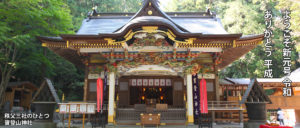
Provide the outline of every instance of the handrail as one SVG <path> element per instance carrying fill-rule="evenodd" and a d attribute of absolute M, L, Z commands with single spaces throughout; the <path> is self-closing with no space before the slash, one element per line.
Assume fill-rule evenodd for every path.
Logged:
<path fill-rule="evenodd" d="M 224 110 L 229 109 L 243 109 L 241 104 L 239 104 L 239 101 L 208 101 L 208 109 L 219 109 L 223 110 L 224 108 Z"/>

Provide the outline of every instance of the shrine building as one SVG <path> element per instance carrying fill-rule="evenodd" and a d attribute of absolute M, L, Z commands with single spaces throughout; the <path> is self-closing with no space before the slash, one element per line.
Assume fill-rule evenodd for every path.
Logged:
<path fill-rule="evenodd" d="M 157 0 L 145 0 L 142 8 L 136 13 L 99 13 L 94 10 L 83 22 L 76 34 L 62 34 L 58 37 L 38 37 L 43 46 L 48 48 L 60 56 L 71 62 L 78 67 L 85 69 L 85 77 L 83 90 L 84 94 L 83 101 L 88 102 L 96 103 L 96 80 L 101 77 L 104 81 L 104 100 L 107 123 L 123 124 L 130 123 L 134 124 L 139 122 L 141 113 L 161 113 L 161 122 L 168 124 L 192 124 L 196 122 L 196 116 L 199 111 L 197 101 L 199 101 L 199 90 L 197 96 L 197 83 L 203 78 L 207 81 L 207 90 L 208 112 L 214 114 L 214 120 L 225 118 L 220 116 L 224 114 L 217 114 L 216 108 L 220 102 L 232 104 L 223 100 L 221 93 L 222 90 L 219 84 L 218 72 L 253 49 L 263 41 L 263 35 L 243 35 L 242 33 L 230 34 L 225 30 L 216 14 L 210 11 L 209 9 L 205 12 L 163 12 L 159 6 Z M 219 106 L 219 109 L 226 111 L 229 107 Z M 195 76 L 198 81 L 192 81 Z M 241 111 L 240 107 L 236 106 L 237 110 Z"/>

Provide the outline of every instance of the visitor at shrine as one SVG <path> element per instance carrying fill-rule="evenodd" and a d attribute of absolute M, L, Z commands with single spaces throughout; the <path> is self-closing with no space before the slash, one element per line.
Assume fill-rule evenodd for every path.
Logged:
<path fill-rule="evenodd" d="M 282 108 L 278 108 L 277 117 L 277 121 L 279 121 L 280 125 L 284 125 L 284 120 L 283 122 L 284 116 L 284 114 L 282 110 L 280 109 Z"/>

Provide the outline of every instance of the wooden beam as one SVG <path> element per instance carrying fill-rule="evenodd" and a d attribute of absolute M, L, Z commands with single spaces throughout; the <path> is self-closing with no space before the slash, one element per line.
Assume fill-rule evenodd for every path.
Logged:
<path fill-rule="evenodd" d="M 46 85 L 46 81 L 44 80 L 40 87 L 33 97 L 31 101 L 32 103 L 34 101 L 37 96 L 38 96 L 40 92 L 44 87 Z"/>

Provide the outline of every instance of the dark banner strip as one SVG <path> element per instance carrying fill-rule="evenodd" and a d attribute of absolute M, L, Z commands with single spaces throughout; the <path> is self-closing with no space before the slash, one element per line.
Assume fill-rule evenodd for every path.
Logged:
<path fill-rule="evenodd" d="M 199 84 L 198 75 L 196 74 L 194 75 L 192 75 L 193 91 L 193 102 L 194 110 L 193 108 L 194 112 L 194 118 L 197 118 L 199 115 L 200 111 L 199 104 L 200 106 L 199 100 L 200 102 L 199 89 Z"/>

